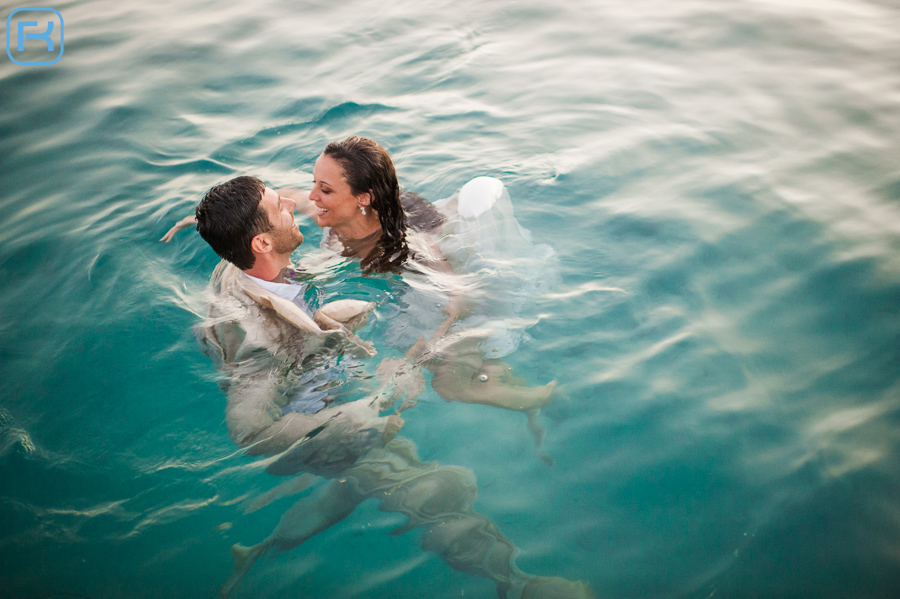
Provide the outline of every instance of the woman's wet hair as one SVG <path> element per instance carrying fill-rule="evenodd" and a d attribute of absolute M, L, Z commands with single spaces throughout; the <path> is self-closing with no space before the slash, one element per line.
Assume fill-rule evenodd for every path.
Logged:
<path fill-rule="evenodd" d="M 433 232 L 440 228 L 446 221 L 445 217 L 436 209 L 432 203 L 417 193 L 406 190 L 401 190 L 400 200 L 407 217 L 408 227 L 416 231 Z"/>
<path fill-rule="evenodd" d="M 358 136 L 353 136 L 328 144 L 323 153 L 339 163 L 353 194 L 358 195 L 369 192 L 371 196 L 371 208 L 375 210 L 379 218 L 382 234 L 374 249 L 369 255 L 362 258 L 361 267 L 364 273 L 398 271 L 408 258 L 409 252 L 406 238 L 407 218 L 400 200 L 400 190 L 396 171 L 389 155 L 383 147 L 373 140 Z"/>
<path fill-rule="evenodd" d="M 258 234 L 271 230 L 269 219 L 260 203 L 266 186 L 260 179 L 248 176 L 240 176 L 213 187 L 208 191 L 196 208 L 197 229 L 201 236 L 219 256 L 243 270 L 251 269 L 255 261 L 255 257 L 251 250 L 251 240 Z"/>

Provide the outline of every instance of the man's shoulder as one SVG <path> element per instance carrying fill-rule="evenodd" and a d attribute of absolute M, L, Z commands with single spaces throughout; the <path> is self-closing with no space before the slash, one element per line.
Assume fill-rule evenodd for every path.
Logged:
<path fill-rule="evenodd" d="M 206 291 L 207 314 L 198 327 L 198 335 L 205 344 L 212 346 L 224 356 L 224 363 L 245 362 L 248 358 L 257 363 L 261 355 L 303 354 L 311 350 L 309 346 L 315 336 L 299 328 L 270 305 L 261 302 L 254 292 L 247 293 L 247 284 L 253 284 L 239 269 L 226 267 L 221 269 L 217 268 Z"/>
<path fill-rule="evenodd" d="M 294 329 L 299 332 L 319 336 L 324 332 L 311 316 L 294 303 L 263 287 L 251 277 L 232 264 L 225 262 L 218 265 L 214 271 L 206 292 L 206 301 L 210 308 L 210 312 L 218 321 L 227 316 L 236 321 L 251 320 L 247 325 L 255 329 L 268 329 L 269 336 L 283 334 Z"/>

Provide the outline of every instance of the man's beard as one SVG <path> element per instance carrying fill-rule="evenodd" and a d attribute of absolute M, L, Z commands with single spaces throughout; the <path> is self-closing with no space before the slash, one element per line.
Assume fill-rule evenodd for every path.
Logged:
<path fill-rule="evenodd" d="M 273 249 L 275 253 L 282 254 L 290 254 L 303 243 L 303 235 L 296 229 L 292 228 L 288 231 L 277 231 L 273 236 Z"/>

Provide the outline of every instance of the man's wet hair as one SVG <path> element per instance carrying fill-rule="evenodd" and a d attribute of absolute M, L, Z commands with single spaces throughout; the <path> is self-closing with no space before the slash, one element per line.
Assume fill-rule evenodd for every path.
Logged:
<path fill-rule="evenodd" d="M 243 270 L 251 269 L 256 259 L 251 250 L 251 241 L 256 235 L 271 230 L 271 224 L 261 202 L 266 186 L 259 178 L 248 176 L 240 176 L 213 187 L 207 192 L 196 208 L 197 229 L 201 236 L 219 256 Z"/>

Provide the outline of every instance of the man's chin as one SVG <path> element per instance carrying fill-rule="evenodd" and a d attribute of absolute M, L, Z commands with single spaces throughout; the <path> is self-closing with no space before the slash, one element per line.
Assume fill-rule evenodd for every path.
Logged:
<path fill-rule="evenodd" d="M 298 237 L 293 237 L 289 240 L 285 240 L 285 245 L 277 244 L 274 249 L 277 254 L 289 254 L 301 246 L 304 240 L 302 234 L 298 233 Z"/>

